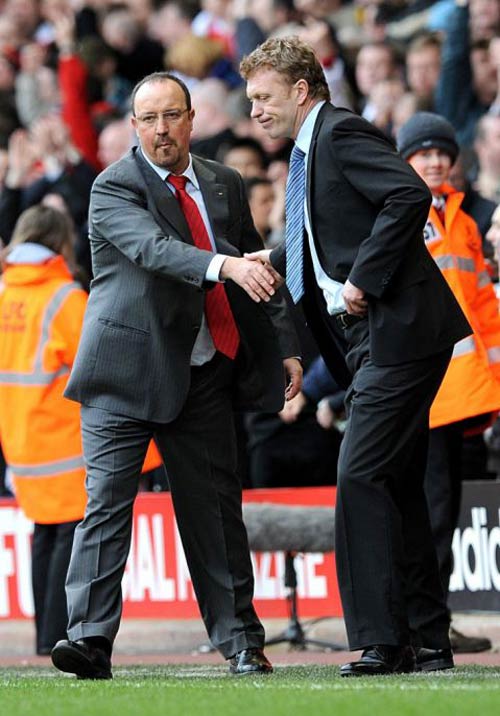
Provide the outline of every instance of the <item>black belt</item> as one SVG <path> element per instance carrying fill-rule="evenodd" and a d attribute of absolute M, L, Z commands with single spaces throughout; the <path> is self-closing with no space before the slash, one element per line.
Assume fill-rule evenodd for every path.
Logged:
<path fill-rule="evenodd" d="M 366 316 L 360 316 L 347 313 L 347 311 L 343 311 L 335 314 L 333 316 L 339 327 L 345 330 L 358 323 L 364 320 L 366 320 Z"/>

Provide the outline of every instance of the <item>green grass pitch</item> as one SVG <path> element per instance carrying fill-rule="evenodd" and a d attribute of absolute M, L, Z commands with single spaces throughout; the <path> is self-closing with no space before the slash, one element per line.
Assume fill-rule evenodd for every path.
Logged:
<path fill-rule="evenodd" d="M 278 666 L 272 676 L 236 677 L 228 675 L 225 666 L 169 666 L 115 667 L 113 681 L 98 682 L 80 681 L 49 668 L 0 668 L 0 716 L 178 716 L 289 716 L 297 714 L 305 716 L 421 716 L 460 716 L 464 715 L 487 716 L 500 713 L 500 669 L 492 667 L 460 667 L 451 672 L 430 675 L 414 674 L 401 676 L 342 679 L 336 666 Z"/>

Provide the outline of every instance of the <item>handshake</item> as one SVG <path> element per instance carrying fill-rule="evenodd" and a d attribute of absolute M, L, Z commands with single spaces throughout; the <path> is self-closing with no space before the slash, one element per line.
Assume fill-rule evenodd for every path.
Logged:
<path fill-rule="evenodd" d="M 246 254 L 242 257 L 227 257 L 222 264 L 219 278 L 232 280 L 245 290 L 248 295 L 257 303 L 263 301 L 268 302 L 285 280 L 272 266 L 269 258 L 271 250 L 263 250 Z"/>

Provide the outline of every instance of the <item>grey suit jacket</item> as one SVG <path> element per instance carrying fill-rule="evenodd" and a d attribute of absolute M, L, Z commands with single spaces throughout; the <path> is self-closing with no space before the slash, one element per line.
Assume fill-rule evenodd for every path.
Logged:
<path fill-rule="evenodd" d="M 94 274 L 78 352 L 65 394 L 69 398 L 85 404 L 139 419 L 157 422 L 170 422 L 182 409 L 190 384 L 190 356 L 201 323 L 205 291 L 213 287 L 203 279 L 213 254 L 196 248 L 179 204 L 135 147 L 124 157 L 101 173 L 92 187 L 89 220 L 89 230 Z M 282 408 L 284 396 L 284 375 L 282 358 L 300 354 L 296 334 L 287 314 L 284 300 L 277 294 L 270 303 L 255 304 L 234 282 L 227 281 L 226 290 L 240 333 L 241 343 L 236 362 L 234 393 L 234 407 L 245 410 L 276 411 Z M 194 166 L 209 215 L 218 252 L 234 256 L 262 248 L 262 243 L 253 225 L 241 178 L 236 172 L 215 162 L 193 157 Z"/>

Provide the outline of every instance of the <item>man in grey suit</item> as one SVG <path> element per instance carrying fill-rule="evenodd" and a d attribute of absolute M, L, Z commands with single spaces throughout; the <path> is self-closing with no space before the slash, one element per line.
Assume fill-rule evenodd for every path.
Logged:
<path fill-rule="evenodd" d="M 273 271 L 241 255 L 262 245 L 251 219 L 241 177 L 231 169 L 188 153 L 194 113 L 186 86 L 168 73 L 154 73 L 138 83 L 133 93 L 133 124 L 141 144 L 99 175 L 92 189 L 89 226 L 94 275 L 79 350 L 65 395 L 81 403 L 82 433 L 87 472 L 88 505 L 83 522 L 77 527 L 67 582 L 69 618 L 68 639 L 58 642 L 51 654 L 55 667 L 83 678 L 111 678 L 111 651 L 121 618 L 121 582 L 130 544 L 133 506 L 141 467 L 150 439 L 154 436 L 166 464 L 177 522 L 201 613 L 212 643 L 230 663 L 232 674 L 267 673 L 273 669 L 263 653 L 264 631 L 252 605 L 253 577 L 246 533 L 241 514 L 241 487 L 237 476 L 233 408 L 276 411 L 301 388 L 301 372 L 296 337 L 274 285 Z"/>

